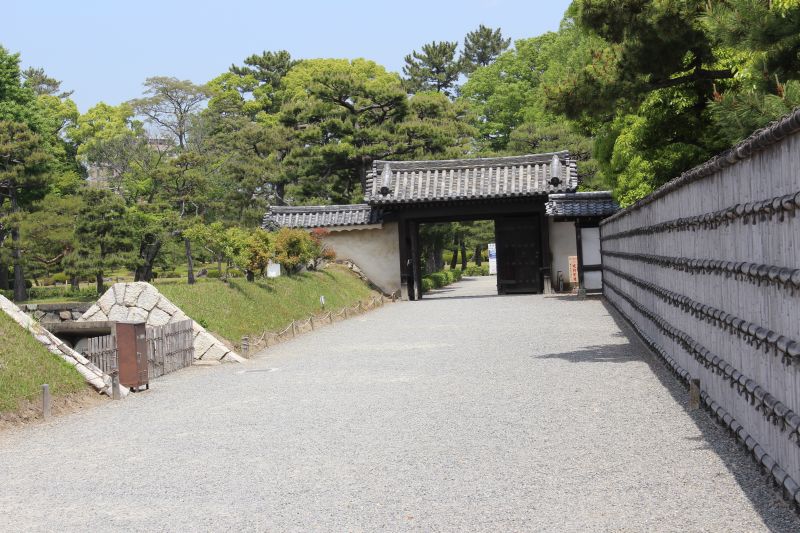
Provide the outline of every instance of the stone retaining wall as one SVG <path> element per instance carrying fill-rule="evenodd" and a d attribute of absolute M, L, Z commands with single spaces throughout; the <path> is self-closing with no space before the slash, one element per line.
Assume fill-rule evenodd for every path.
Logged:
<path fill-rule="evenodd" d="M 89 309 L 92 304 L 83 302 L 67 302 L 65 303 L 39 304 L 21 304 L 19 308 L 37 321 L 44 323 L 52 323 L 76 321 Z"/>
<path fill-rule="evenodd" d="M 116 283 L 100 297 L 96 304 L 92 305 L 77 321 L 137 321 L 144 322 L 149 326 L 154 327 L 189 319 L 190 318 L 158 291 L 154 286 L 144 282 L 135 282 L 131 283 Z M 230 349 L 221 341 L 208 332 L 193 320 L 195 358 L 207 361 L 242 362 L 244 359 Z"/>
<path fill-rule="evenodd" d="M 52 353 L 76 368 L 76 369 L 93 388 L 100 392 L 111 396 L 111 378 L 80 354 L 72 349 L 65 343 L 47 330 L 32 317 L 27 314 L 8 299 L 0 295 L 0 308 L 4 312 L 23 328 L 28 331 L 43 345 Z M 129 389 L 120 385 L 122 396 L 127 395 Z"/>

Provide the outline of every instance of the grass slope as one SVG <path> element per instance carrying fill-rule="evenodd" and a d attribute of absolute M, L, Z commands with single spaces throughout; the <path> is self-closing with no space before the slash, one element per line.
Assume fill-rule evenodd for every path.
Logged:
<path fill-rule="evenodd" d="M 321 295 L 325 295 L 326 309 L 335 310 L 369 297 L 373 292 L 346 268 L 331 264 L 326 270 L 251 282 L 237 278 L 226 283 L 211 279 L 201 279 L 192 287 L 183 282 L 157 282 L 157 288 L 169 299 L 189 316 L 215 333 L 237 344 L 243 335 L 261 334 L 265 330 L 284 329 L 292 320 L 306 318 L 310 315 L 321 311 L 319 301 Z"/>
<path fill-rule="evenodd" d="M 73 367 L 48 351 L 26 331 L 0 310 L 0 413 L 15 411 L 27 400 L 34 400 L 41 392 L 41 384 L 48 383 L 53 397 L 62 396 L 82 390 L 86 387 L 84 380 Z"/>

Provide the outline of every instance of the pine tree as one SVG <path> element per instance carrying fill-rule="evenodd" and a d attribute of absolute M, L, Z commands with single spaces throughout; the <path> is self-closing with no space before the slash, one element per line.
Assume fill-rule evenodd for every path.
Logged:
<path fill-rule="evenodd" d="M 405 65 L 402 70 L 407 79 L 407 87 L 411 93 L 430 90 L 443 93 L 448 96 L 452 96 L 455 92 L 457 81 L 462 71 L 462 63 L 460 58 L 456 58 L 456 50 L 459 42 L 434 41 L 422 46 L 421 52 L 415 51 L 405 57 Z"/>
<path fill-rule="evenodd" d="M 464 43 L 464 49 L 462 55 L 463 69 L 465 73 L 470 73 L 479 67 L 489 65 L 504 51 L 510 46 L 511 38 L 504 39 L 500 29 L 492 29 L 481 24 L 478 29 L 468 33 L 465 38 Z"/>

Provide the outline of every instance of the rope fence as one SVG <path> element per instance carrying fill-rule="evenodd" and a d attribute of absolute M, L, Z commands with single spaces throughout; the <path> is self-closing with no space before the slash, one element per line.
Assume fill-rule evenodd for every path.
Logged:
<path fill-rule="evenodd" d="M 252 339 L 248 336 L 242 337 L 239 348 L 241 356 L 248 357 L 252 352 L 275 345 L 288 339 L 294 338 L 303 333 L 307 333 L 325 325 L 329 325 L 369 311 L 379 307 L 383 307 L 387 301 L 396 302 L 399 295 L 393 292 L 389 297 L 382 295 L 374 296 L 365 301 L 358 301 L 354 306 L 346 306 L 336 311 L 331 311 L 318 315 L 312 315 L 307 318 L 292 321 L 287 327 L 280 331 L 264 331 L 259 337 Z"/>

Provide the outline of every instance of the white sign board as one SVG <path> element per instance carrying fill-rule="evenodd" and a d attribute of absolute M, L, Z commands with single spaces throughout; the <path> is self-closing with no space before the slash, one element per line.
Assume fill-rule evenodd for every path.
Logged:
<path fill-rule="evenodd" d="M 280 277 L 281 273 L 280 263 L 275 263 L 269 262 L 267 269 L 267 277 L 271 278 Z"/>
<path fill-rule="evenodd" d="M 497 274 L 496 243 L 489 243 L 488 246 L 489 268 L 489 275 Z"/>

